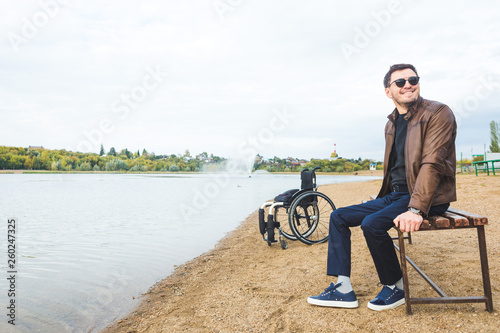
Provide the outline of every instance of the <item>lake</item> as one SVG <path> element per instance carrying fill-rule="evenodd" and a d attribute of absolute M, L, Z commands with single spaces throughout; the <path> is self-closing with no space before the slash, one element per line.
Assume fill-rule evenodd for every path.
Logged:
<path fill-rule="evenodd" d="M 3 310 L 0 332 L 96 332 L 128 313 L 138 304 L 140 296 L 158 281 L 172 273 L 175 265 L 179 265 L 213 248 L 220 239 L 233 230 L 265 201 L 288 189 L 300 187 L 300 175 L 252 174 L 252 176 L 215 174 L 0 174 L 1 258 L 2 275 L 0 303 Z M 16 222 L 16 327 L 7 324 L 6 310 L 9 300 L 7 296 L 7 223 L 13 217 Z M 376 177 L 318 175 L 318 185 L 333 183 L 380 179 Z"/>

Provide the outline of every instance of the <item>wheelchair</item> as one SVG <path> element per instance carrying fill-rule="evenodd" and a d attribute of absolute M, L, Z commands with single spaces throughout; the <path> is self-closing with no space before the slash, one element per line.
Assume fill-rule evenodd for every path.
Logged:
<path fill-rule="evenodd" d="M 322 193 L 317 191 L 316 176 L 315 171 L 321 168 L 316 167 L 310 171 L 306 168 L 301 173 L 301 189 L 291 189 L 275 197 L 273 201 L 266 202 L 259 208 L 259 230 L 262 235 L 263 240 L 267 242 L 269 246 L 277 242 L 276 237 L 276 229 L 279 236 L 280 244 L 283 250 L 288 247 L 286 240 L 299 240 L 303 243 L 309 245 L 326 242 L 328 238 L 330 214 L 336 209 L 329 197 Z M 265 219 L 266 207 L 267 209 L 267 222 Z"/>

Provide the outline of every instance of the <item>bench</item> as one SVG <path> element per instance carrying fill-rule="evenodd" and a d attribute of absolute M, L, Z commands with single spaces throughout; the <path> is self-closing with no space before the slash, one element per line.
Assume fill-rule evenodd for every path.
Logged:
<path fill-rule="evenodd" d="M 453 297 L 448 297 L 405 253 L 405 244 L 404 240 L 408 239 L 411 245 L 411 232 L 406 236 L 397 227 L 398 236 L 392 238 L 398 240 L 399 247 L 395 242 L 394 247 L 400 252 L 401 270 L 402 268 L 405 295 L 406 309 L 407 314 L 412 314 L 411 306 L 414 304 L 435 304 L 458 303 L 484 303 L 488 312 L 493 312 L 493 304 L 486 245 L 484 226 L 488 224 L 488 217 L 481 216 L 461 210 L 455 209 L 450 207 L 444 214 L 437 216 L 430 216 L 424 219 L 418 232 L 423 231 L 449 230 L 471 228 L 475 228 L 477 232 L 483 287 L 483 296 Z M 439 295 L 439 297 L 421 298 L 411 297 L 410 293 L 407 263 L 411 265 L 422 277 Z M 377 196 L 370 196 L 373 199 Z"/>
<path fill-rule="evenodd" d="M 492 295 L 488 264 L 484 226 L 489 222 L 486 217 L 456 209 L 450 207 L 445 213 L 439 216 L 431 216 L 424 220 L 419 231 L 444 230 L 448 230 L 468 228 L 475 228 L 477 231 L 484 294 L 481 296 L 457 297 L 448 297 L 405 253 L 405 246 L 404 241 L 405 237 L 402 232 L 398 229 L 398 241 L 399 245 L 393 244 L 400 253 L 405 293 L 406 309 L 407 314 L 412 314 L 411 306 L 414 304 L 432 304 L 455 303 L 485 303 L 487 312 L 493 312 L 493 306 Z M 428 298 L 419 298 L 411 297 L 409 287 L 407 264 L 408 262 L 440 296 Z"/>
<path fill-rule="evenodd" d="M 491 168 L 493 172 L 494 177 L 495 175 L 495 163 L 500 163 L 500 159 L 494 159 L 496 160 L 492 160 L 476 161 L 472 162 L 475 168 L 475 173 L 477 177 L 478 175 L 478 165 L 481 164 L 485 164 L 485 168 L 488 176 L 489 176 L 490 169 L 489 167 L 489 163 L 491 163 Z"/>

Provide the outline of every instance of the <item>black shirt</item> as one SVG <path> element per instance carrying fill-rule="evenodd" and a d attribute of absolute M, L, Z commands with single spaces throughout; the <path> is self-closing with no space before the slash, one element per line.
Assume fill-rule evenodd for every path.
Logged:
<path fill-rule="evenodd" d="M 392 150 L 393 158 L 393 164 L 391 168 L 391 186 L 400 185 L 407 185 L 406 179 L 405 164 L 405 154 L 404 150 L 407 131 L 407 120 L 405 119 L 405 115 L 398 114 L 396 121 L 395 128 L 395 137 L 393 146 Z"/>

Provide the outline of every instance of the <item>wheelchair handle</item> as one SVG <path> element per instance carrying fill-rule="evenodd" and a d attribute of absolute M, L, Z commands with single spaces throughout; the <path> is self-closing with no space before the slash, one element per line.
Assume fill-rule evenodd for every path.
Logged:
<path fill-rule="evenodd" d="M 312 171 L 314 171 L 322 168 L 319 166 L 315 167 L 314 167 Z M 306 169 L 301 170 L 306 172 L 309 171 L 309 168 L 304 168 Z"/>

